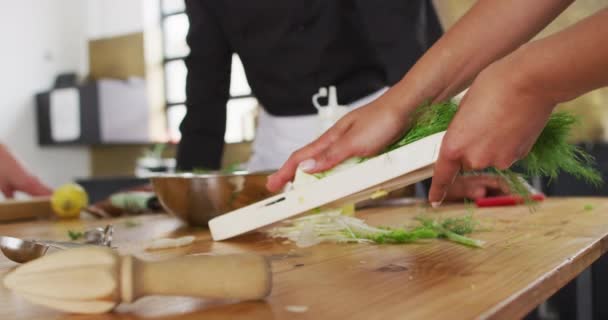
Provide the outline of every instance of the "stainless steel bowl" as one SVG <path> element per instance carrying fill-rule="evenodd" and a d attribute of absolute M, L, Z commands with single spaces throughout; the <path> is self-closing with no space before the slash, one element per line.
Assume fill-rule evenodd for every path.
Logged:
<path fill-rule="evenodd" d="M 238 172 L 231 174 L 181 174 L 160 176 L 151 178 L 152 185 L 163 207 L 171 214 L 193 226 L 207 226 L 208 221 L 217 216 L 262 200 L 272 195 L 265 187 L 267 178 L 272 172 L 249 173 L 245 172 Z"/>

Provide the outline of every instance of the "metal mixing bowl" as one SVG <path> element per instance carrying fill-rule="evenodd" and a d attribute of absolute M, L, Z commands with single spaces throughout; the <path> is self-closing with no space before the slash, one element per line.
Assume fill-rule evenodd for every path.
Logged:
<path fill-rule="evenodd" d="M 262 200 L 272 195 L 265 187 L 267 178 L 272 172 L 261 172 L 255 173 L 237 172 L 230 174 L 182 174 L 158 176 L 151 178 L 152 185 L 163 207 L 171 214 L 193 226 L 201 226 L 206 227 L 209 220 L 217 216 Z"/>

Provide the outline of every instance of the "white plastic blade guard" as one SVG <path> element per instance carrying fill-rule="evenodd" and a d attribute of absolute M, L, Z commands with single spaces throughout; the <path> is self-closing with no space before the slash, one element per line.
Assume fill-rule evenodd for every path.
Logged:
<path fill-rule="evenodd" d="M 444 131 L 378 156 L 365 161 L 355 166 L 336 173 L 319 180 L 233 211 L 217 217 L 208 222 L 212 237 L 216 241 L 228 239 L 278 222 L 308 211 L 346 198 L 352 201 L 367 199 L 374 191 L 381 190 L 389 191 L 412 184 L 432 176 L 433 166 L 437 159 L 445 131 Z"/>

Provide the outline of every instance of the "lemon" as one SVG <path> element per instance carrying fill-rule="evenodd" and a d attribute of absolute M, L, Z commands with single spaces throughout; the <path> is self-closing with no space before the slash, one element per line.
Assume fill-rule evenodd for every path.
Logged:
<path fill-rule="evenodd" d="M 66 184 L 56 189 L 51 198 L 51 205 L 54 212 L 61 218 L 74 218 L 78 217 L 82 209 L 88 205 L 88 196 L 85 190 L 79 185 L 71 182 L 70 184 Z"/>

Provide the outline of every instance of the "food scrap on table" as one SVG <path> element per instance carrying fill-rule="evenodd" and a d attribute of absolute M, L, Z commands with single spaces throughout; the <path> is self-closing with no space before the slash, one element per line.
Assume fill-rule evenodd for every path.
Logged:
<path fill-rule="evenodd" d="M 73 241 L 81 239 L 84 235 L 84 233 L 82 232 L 70 230 L 68 230 L 67 233 L 70 239 Z"/>
<path fill-rule="evenodd" d="M 186 236 L 178 238 L 165 238 L 155 239 L 146 244 L 146 250 L 154 250 L 167 249 L 181 247 L 190 245 L 194 242 L 195 238 L 194 236 Z"/>
<path fill-rule="evenodd" d="M 425 239 L 444 239 L 470 247 L 483 247 L 484 241 L 470 238 L 465 236 L 479 229 L 479 222 L 470 215 L 463 217 L 439 220 L 421 217 L 415 218 L 419 225 L 412 228 L 398 228 L 376 227 L 368 225 L 364 220 L 355 217 L 342 214 L 341 209 L 331 209 L 289 220 L 283 222 L 283 226 L 276 227 L 266 232 L 273 238 L 287 239 L 293 242 L 299 247 L 308 247 L 325 242 L 342 243 L 359 243 L 396 244 L 411 243 Z"/>
<path fill-rule="evenodd" d="M 286 307 L 285 305 L 285 310 L 289 312 L 296 313 L 302 313 L 307 312 L 309 308 L 308 306 L 300 305 L 287 305 Z"/>

